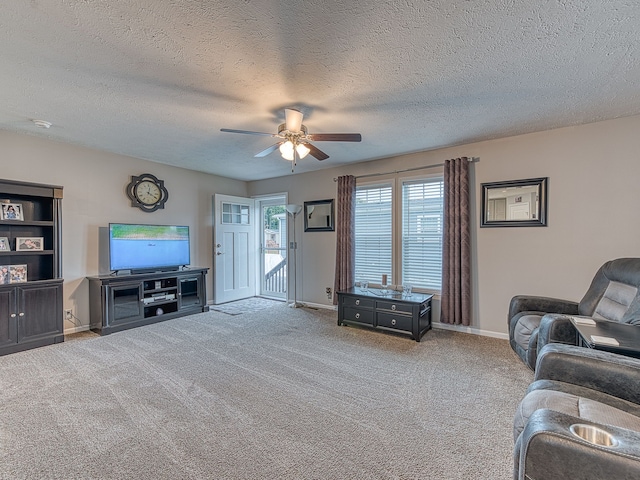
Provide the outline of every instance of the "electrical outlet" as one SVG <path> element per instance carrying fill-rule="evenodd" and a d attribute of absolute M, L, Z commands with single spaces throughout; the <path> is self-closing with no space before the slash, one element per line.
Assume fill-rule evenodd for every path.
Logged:
<path fill-rule="evenodd" d="M 327 298 L 330 299 L 332 298 L 332 288 L 330 287 L 326 287 L 325 291 L 327 295 Z"/>
<path fill-rule="evenodd" d="M 72 320 L 73 318 L 73 313 L 72 309 L 65 309 L 65 319 L 68 320 Z"/>

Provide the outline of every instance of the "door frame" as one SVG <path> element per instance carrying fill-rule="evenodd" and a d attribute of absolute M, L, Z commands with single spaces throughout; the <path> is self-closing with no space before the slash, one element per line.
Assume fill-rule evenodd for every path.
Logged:
<path fill-rule="evenodd" d="M 264 230 L 261 224 L 256 223 L 256 240 L 258 244 L 258 250 L 256 270 L 256 286 L 256 294 L 264 297 L 288 300 L 289 266 L 287 262 L 287 288 L 284 296 L 274 296 L 264 292 L 263 287 L 263 279 L 266 272 L 263 271 L 264 264 L 262 258 L 264 247 L 262 243 Z M 271 194 L 253 197 L 255 203 L 256 215 L 259 215 L 262 221 L 262 211 L 264 206 L 275 205 L 286 205 L 288 200 L 288 194 L 284 191 L 283 193 Z M 286 232 L 287 244 L 284 246 L 285 258 L 289 259 L 289 249 L 288 245 L 289 233 L 289 217 L 285 210 L 286 220 Z"/>

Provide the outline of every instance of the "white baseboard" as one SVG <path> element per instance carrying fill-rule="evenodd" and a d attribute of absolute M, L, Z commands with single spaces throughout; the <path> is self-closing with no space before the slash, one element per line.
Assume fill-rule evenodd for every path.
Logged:
<path fill-rule="evenodd" d="M 79 325 L 81 326 L 76 326 L 69 328 L 64 329 L 64 334 L 67 335 L 91 330 L 89 325 Z"/>
<path fill-rule="evenodd" d="M 509 340 L 509 335 L 505 333 L 489 331 L 467 326 L 446 324 L 438 322 L 433 322 L 432 324 L 433 328 L 436 328 L 450 330 L 466 333 L 489 337 L 502 339 Z"/>

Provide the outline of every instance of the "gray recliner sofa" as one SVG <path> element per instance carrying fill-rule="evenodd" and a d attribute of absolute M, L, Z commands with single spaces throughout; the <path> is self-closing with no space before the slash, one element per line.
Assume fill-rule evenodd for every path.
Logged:
<path fill-rule="evenodd" d="M 561 344 L 549 344 L 542 349 L 538 358 L 534 381 L 529 387 L 514 416 L 514 479 L 621 479 L 640 479 L 640 374 L 640 360 L 611 353 Z"/>
<path fill-rule="evenodd" d="M 510 345 L 515 352 L 531 369 L 535 369 L 538 351 L 547 343 L 557 343 L 576 344 L 576 331 L 568 316 L 573 315 L 587 316 L 597 319 L 640 325 L 640 258 L 620 258 L 605 263 L 596 273 L 587 292 L 579 303 L 571 301 L 546 297 L 526 296 L 521 295 L 513 297 L 509 305 L 508 320 Z"/>

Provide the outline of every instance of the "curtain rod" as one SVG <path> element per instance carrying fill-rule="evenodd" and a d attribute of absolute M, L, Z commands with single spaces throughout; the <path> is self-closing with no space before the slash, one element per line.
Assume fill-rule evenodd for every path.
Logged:
<path fill-rule="evenodd" d="M 402 173 L 438 167 L 441 167 L 445 165 L 445 163 L 441 163 L 435 164 L 425 166 L 410 168 L 409 169 L 397 170 L 389 172 L 380 173 L 364 174 L 366 175 L 355 176 L 356 179 L 394 174 Z M 480 157 L 469 157 L 468 160 L 470 162 L 478 162 Z M 338 178 L 334 176 L 333 181 L 337 182 Z"/>

